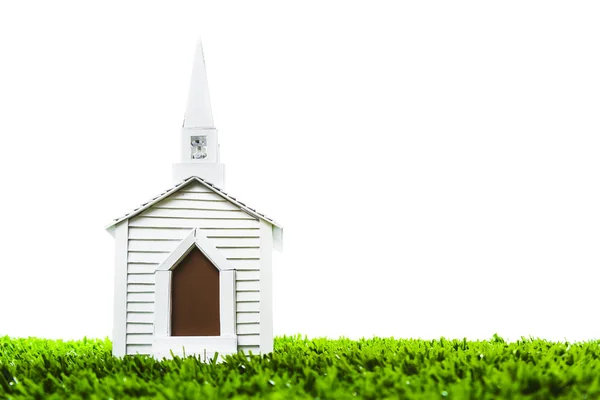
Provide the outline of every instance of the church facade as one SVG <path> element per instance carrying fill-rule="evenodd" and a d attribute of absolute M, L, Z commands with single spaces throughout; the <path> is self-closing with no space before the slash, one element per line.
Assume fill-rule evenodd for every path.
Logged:
<path fill-rule="evenodd" d="M 220 162 L 218 135 L 213 123 L 202 47 L 199 42 L 196 52 L 186 113 L 181 133 L 181 161 L 173 166 L 174 186 L 111 223 L 106 229 L 115 237 L 115 265 L 113 351 L 114 356 L 142 354 L 158 358 L 189 355 L 210 359 L 217 353 L 221 355 L 235 353 L 241 350 L 255 354 L 272 352 L 273 346 L 272 295 L 272 251 L 282 247 L 282 227 L 271 219 L 244 204 L 224 191 L 224 165 Z"/>

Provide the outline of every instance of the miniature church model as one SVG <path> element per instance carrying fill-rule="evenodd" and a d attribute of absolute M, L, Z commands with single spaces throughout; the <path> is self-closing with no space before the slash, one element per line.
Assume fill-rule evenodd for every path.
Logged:
<path fill-rule="evenodd" d="M 115 356 L 142 354 L 158 358 L 189 355 L 212 358 L 216 352 L 220 355 L 236 353 L 241 350 L 258 354 L 271 352 L 273 348 L 272 295 L 272 250 L 282 248 L 282 227 L 224 191 L 224 165 L 220 163 L 218 135 L 213 122 L 202 48 L 199 41 L 194 63 L 187 108 L 181 133 L 181 162 L 173 165 L 174 186 L 131 212 L 113 221 L 107 228 L 115 240 L 115 266 L 113 352 Z"/>

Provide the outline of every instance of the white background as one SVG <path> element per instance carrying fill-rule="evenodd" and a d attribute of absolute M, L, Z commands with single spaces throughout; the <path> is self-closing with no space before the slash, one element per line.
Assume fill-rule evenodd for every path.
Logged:
<path fill-rule="evenodd" d="M 512 340 L 528 335 L 554 340 L 588 340 L 600 337 L 598 280 L 600 259 L 600 7 L 597 2 L 514 1 L 494 2 L 307 2 L 153 2 L 149 1 L 53 2 L 8 1 L 0 3 L 0 156 L 1 188 L 0 335 L 59 338 L 106 337 L 112 331 L 113 239 L 103 228 L 111 221 L 171 186 L 171 164 L 178 161 L 178 144 L 196 39 L 203 39 L 215 123 L 219 131 L 228 192 L 284 224 L 284 253 L 275 257 L 274 333 L 353 338 L 377 336 L 488 339 L 495 333 Z"/>

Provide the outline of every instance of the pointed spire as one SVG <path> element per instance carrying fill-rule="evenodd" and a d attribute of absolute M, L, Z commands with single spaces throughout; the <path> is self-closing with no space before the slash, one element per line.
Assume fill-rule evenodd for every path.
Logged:
<path fill-rule="evenodd" d="M 202 128 L 213 128 L 213 120 L 208 87 L 206 71 L 201 40 L 198 39 L 191 79 L 187 108 L 185 114 L 183 128 L 190 128 L 195 127 Z"/>

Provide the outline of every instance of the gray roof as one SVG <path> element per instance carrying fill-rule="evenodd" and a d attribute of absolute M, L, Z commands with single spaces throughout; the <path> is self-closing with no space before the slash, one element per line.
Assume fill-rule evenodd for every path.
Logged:
<path fill-rule="evenodd" d="M 105 229 L 110 230 L 116 225 L 122 221 L 133 217 L 139 214 L 153 205 L 181 189 L 190 183 L 195 181 L 200 183 L 222 197 L 238 206 L 243 210 L 252 215 L 269 223 L 280 230 L 284 229 L 282 228 L 283 227 L 271 219 L 251 208 L 207 181 L 201 178 L 194 176 L 192 176 L 179 183 L 128 213 L 120 217 L 113 220 Z M 281 235 L 281 231 L 278 233 Z"/>

